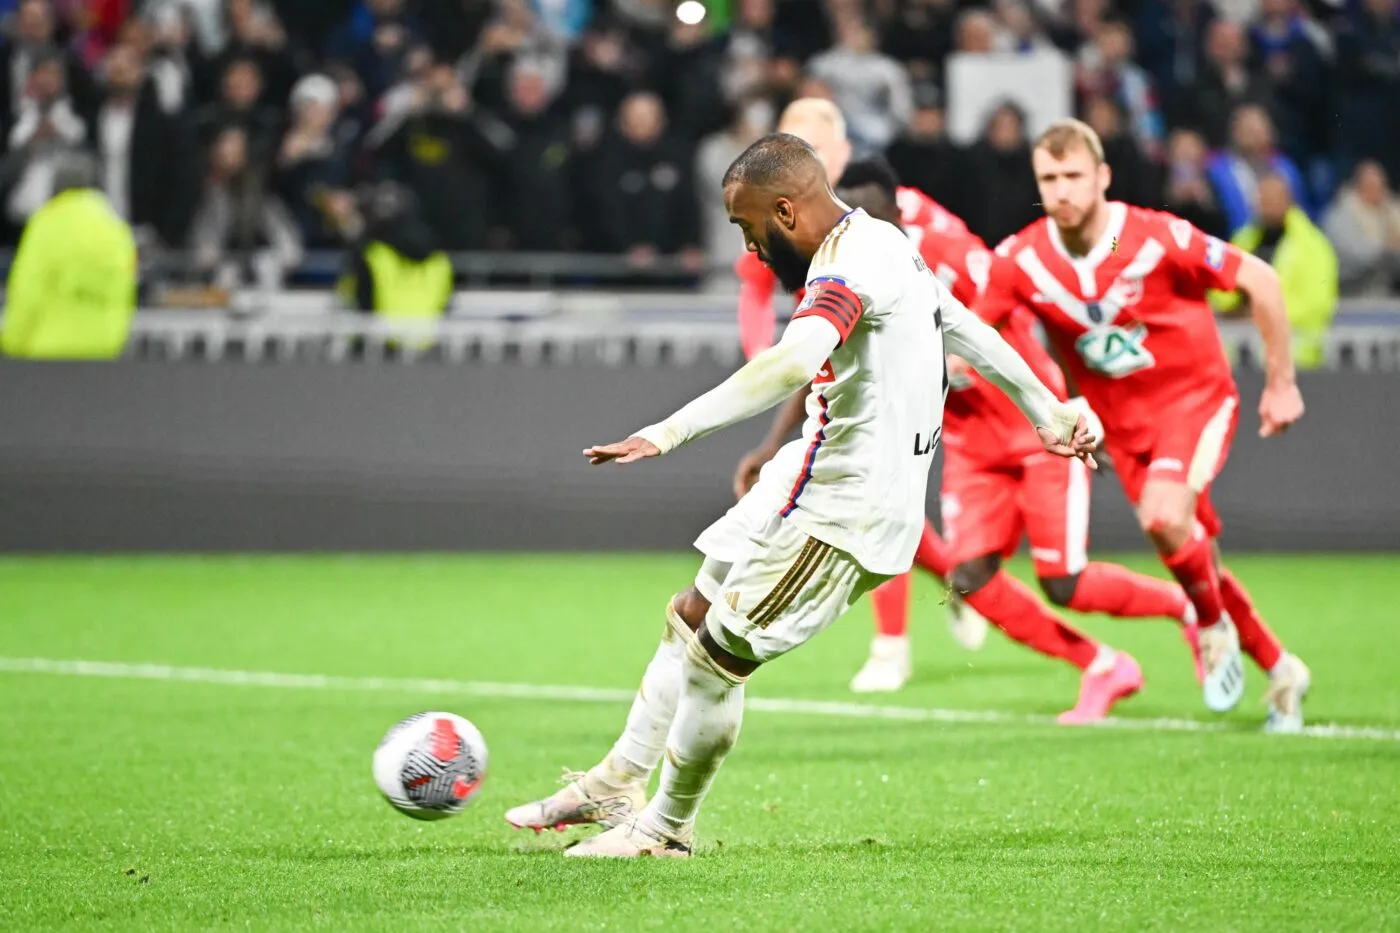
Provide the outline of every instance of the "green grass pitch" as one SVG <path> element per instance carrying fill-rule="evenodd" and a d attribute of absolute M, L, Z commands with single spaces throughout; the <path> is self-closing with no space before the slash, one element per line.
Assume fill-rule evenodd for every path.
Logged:
<path fill-rule="evenodd" d="M 1074 702 L 1076 672 L 992 636 L 983 652 L 964 653 L 947 636 L 935 586 L 916 583 L 917 679 L 905 693 L 875 703 L 931 709 L 1003 711 L 1002 722 L 944 723 L 752 709 L 699 822 L 697 857 L 688 862 L 576 863 L 558 853 L 577 834 L 516 834 L 500 818 L 506 807 L 550 791 L 562 767 L 588 767 L 614 739 L 627 707 L 621 702 L 475 696 L 449 689 L 241 686 L 208 682 L 23 672 L 15 658 L 73 659 L 357 677 L 427 678 L 632 689 L 661 632 L 663 602 L 694 573 L 692 555 L 655 556 L 2 559 L 0 570 L 0 929 L 655 930 L 1384 930 L 1400 925 L 1400 557 L 1245 558 L 1233 563 L 1285 639 L 1314 669 L 1308 720 L 1374 728 L 1372 738 L 1261 736 L 1263 676 L 1252 670 L 1246 701 L 1220 720 L 1203 711 L 1182 642 L 1168 623 L 1082 619 L 1085 627 L 1142 660 L 1148 688 L 1118 710 L 1135 728 L 1062 729 L 1039 721 Z M 378 796 L 369 775 L 370 752 L 386 728 L 405 714 L 442 707 L 473 718 L 490 742 L 491 770 L 478 801 L 456 819 L 423 825 L 394 813 Z M 755 675 L 750 697 L 852 702 L 844 686 L 863 657 L 871 623 L 864 604 L 813 643 Z M 1149 727 L 1157 717 L 1212 722 L 1204 732 Z"/>

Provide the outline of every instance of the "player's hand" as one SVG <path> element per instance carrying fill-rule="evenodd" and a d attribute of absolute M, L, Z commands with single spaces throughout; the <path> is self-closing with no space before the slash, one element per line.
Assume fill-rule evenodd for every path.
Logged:
<path fill-rule="evenodd" d="M 1282 385 L 1272 386 L 1266 384 L 1259 406 L 1260 425 L 1259 436 L 1266 437 L 1281 435 L 1304 415 L 1304 404 L 1301 394 L 1295 382 Z"/>
<path fill-rule="evenodd" d="M 1037 431 L 1045 450 L 1060 456 L 1080 458 L 1090 469 L 1097 470 L 1098 466 L 1092 453 L 1099 440 L 1089 431 L 1087 423 L 1083 416 L 1068 406 L 1058 403 L 1053 411 L 1055 423 L 1053 429 L 1037 425 Z"/>
<path fill-rule="evenodd" d="M 1067 400 L 1065 404 L 1079 413 L 1082 417 L 1089 432 L 1095 439 L 1097 443 L 1096 449 L 1102 446 L 1105 434 L 1103 425 L 1101 420 L 1083 396 L 1076 396 Z"/>
<path fill-rule="evenodd" d="M 733 481 L 733 489 L 736 500 L 744 497 L 757 481 L 762 467 L 771 459 L 775 452 L 766 448 L 757 448 L 744 455 L 736 469 Z"/>
<path fill-rule="evenodd" d="M 627 464 L 646 458 L 661 456 L 661 451 L 651 442 L 639 437 L 633 436 L 621 442 L 610 444 L 590 447 L 583 450 L 583 454 L 588 457 L 591 465 L 598 465 L 612 461 L 622 464 Z"/>

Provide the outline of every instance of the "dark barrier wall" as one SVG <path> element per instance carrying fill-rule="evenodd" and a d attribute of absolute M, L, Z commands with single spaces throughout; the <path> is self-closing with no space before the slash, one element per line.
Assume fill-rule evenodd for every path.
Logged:
<path fill-rule="evenodd" d="M 727 375 L 716 365 L 673 368 L 375 365 L 24 364 L 7 361 L 0 366 L 0 543 L 4 550 L 599 549 L 685 548 L 696 533 L 730 504 L 730 474 L 736 458 L 762 434 L 767 416 L 711 437 L 664 459 L 629 467 L 588 468 L 579 452 L 588 443 L 613 441 L 666 413 Z M 1256 437 L 1257 376 L 1244 375 L 1244 418 L 1230 462 L 1216 492 L 1229 547 L 1255 549 L 1400 549 L 1400 379 L 1393 375 L 1326 373 L 1304 377 L 1309 417 L 1286 439 L 1264 442 Z M 1112 475 L 1095 484 L 1094 543 L 1103 548 L 1139 547 L 1139 536 Z"/>

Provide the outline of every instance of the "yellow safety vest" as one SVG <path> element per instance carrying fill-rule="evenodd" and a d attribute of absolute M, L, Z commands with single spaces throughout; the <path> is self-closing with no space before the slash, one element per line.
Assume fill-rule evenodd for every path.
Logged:
<path fill-rule="evenodd" d="M 446 254 L 437 251 L 422 261 L 409 260 L 383 242 L 373 241 L 364 249 L 364 259 L 372 279 L 373 310 L 376 314 L 388 319 L 411 320 L 429 320 L 440 317 L 445 311 L 453 290 L 452 269 Z"/>

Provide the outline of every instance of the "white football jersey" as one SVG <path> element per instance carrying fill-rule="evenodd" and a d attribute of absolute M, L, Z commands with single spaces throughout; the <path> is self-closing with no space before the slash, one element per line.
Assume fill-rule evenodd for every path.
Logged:
<path fill-rule="evenodd" d="M 850 213 L 833 229 L 809 266 L 805 297 L 793 317 L 816 315 L 829 319 L 846 337 L 812 383 L 802 439 L 786 444 L 762 471 L 759 484 L 785 517 L 808 535 L 851 554 L 868 572 L 893 575 L 909 570 L 923 529 L 929 469 L 940 437 L 946 380 L 941 324 L 968 312 L 934 276 L 902 230 L 858 210 Z"/>

